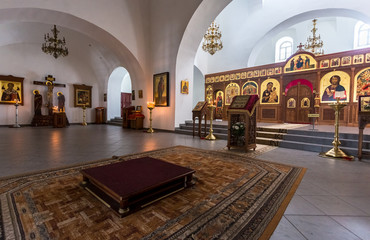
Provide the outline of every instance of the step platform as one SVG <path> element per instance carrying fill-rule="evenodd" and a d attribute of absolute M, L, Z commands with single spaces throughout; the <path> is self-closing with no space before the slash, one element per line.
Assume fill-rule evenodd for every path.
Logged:
<path fill-rule="evenodd" d="M 84 188 L 101 201 L 108 207 L 114 210 L 115 213 L 121 217 L 127 216 L 127 215 L 161 199 L 193 185 L 192 177 L 195 171 L 189 168 L 180 166 L 157 159 L 149 157 L 143 157 L 122 162 L 80 170 L 83 176 L 83 180 L 81 184 Z"/>

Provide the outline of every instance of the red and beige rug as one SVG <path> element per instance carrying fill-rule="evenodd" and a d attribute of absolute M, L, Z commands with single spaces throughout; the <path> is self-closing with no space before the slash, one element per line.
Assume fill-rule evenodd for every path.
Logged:
<path fill-rule="evenodd" d="M 277 225 L 305 172 L 304 168 L 297 167 L 263 161 L 228 151 L 211 151 L 179 146 L 103 160 L 78 166 L 29 175 L 10 178 L 0 180 L 0 239 L 151 239 L 268 239 Z M 78 172 L 84 168 L 103 165 L 146 156 L 156 158 L 196 170 L 194 177 L 196 182 L 194 186 L 163 199 L 124 218 L 120 218 L 111 210 L 80 186 L 82 175 Z"/>

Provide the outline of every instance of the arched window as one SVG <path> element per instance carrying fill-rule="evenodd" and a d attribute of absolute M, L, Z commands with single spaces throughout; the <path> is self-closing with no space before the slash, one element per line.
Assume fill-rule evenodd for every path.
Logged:
<path fill-rule="evenodd" d="M 282 37 L 276 42 L 275 49 L 275 62 L 280 62 L 284 61 L 291 56 L 292 52 L 293 43 L 293 39 L 290 37 Z"/>
<path fill-rule="evenodd" d="M 362 48 L 370 46 L 370 25 L 363 23 L 365 22 L 360 21 L 356 23 L 354 31 L 354 49 Z"/>

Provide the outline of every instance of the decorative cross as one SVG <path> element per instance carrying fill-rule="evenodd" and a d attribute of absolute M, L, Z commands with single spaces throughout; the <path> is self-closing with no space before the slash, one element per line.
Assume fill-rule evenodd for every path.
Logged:
<path fill-rule="evenodd" d="M 48 87 L 47 98 L 48 115 L 51 116 L 53 113 L 53 91 L 54 87 L 66 87 L 66 85 L 64 84 L 54 83 L 55 79 L 52 75 L 49 75 L 45 77 L 45 82 L 37 81 L 32 82 L 36 85 L 43 85 Z"/>
<path fill-rule="evenodd" d="M 303 51 L 304 44 L 303 46 L 301 42 L 300 45 L 297 46 L 297 47 L 299 51 Z"/>

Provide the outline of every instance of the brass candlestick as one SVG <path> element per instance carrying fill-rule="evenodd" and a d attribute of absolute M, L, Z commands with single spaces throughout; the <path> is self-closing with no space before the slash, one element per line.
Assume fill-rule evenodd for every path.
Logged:
<path fill-rule="evenodd" d="M 209 105 L 208 108 L 210 112 L 210 126 L 209 133 L 205 138 L 205 139 L 210 140 L 215 140 L 216 138 L 213 134 L 213 129 L 212 125 L 213 119 L 213 112 L 216 107 L 217 106 L 211 105 Z"/>
<path fill-rule="evenodd" d="M 339 100 L 341 98 L 337 98 L 337 99 L 336 103 L 330 104 L 328 105 L 331 107 L 335 110 L 335 132 L 334 139 L 332 143 L 334 147 L 324 154 L 327 156 L 338 158 L 349 157 L 348 155 L 344 153 L 340 148 L 339 150 L 339 145 L 341 145 L 341 143 L 339 139 L 339 116 L 340 110 L 344 108 L 344 107 L 348 105 L 345 103 L 340 103 Z"/>
<path fill-rule="evenodd" d="M 147 102 L 147 107 L 150 111 L 150 119 L 149 117 L 150 122 L 150 126 L 148 130 L 146 131 L 149 133 L 153 133 L 154 131 L 152 128 L 152 111 L 155 107 L 155 103 L 153 102 Z"/>
<path fill-rule="evenodd" d="M 15 116 L 15 125 L 14 123 L 13 128 L 18 128 L 22 127 L 18 124 L 18 111 L 19 101 L 20 100 L 16 99 L 15 107 L 16 111 Z"/>
<path fill-rule="evenodd" d="M 84 104 L 82 108 L 83 108 L 83 120 L 82 124 L 83 126 L 87 126 L 86 117 L 86 105 Z"/>

